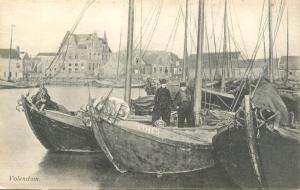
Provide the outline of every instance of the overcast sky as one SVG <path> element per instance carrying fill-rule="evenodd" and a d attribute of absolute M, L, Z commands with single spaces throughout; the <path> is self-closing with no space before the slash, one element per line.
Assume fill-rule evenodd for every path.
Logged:
<path fill-rule="evenodd" d="M 9 48 L 10 38 L 10 26 L 14 23 L 13 47 L 19 45 L 22 50 L 27 50 L 32 56 L 39 52 L 54 52 L 56 51 L 66 31 L 70 29 L 74 23 L 78 15 L 83 8 L 87 1 L 85 0 L 0 0 L 0 48 Z M 139 48 L 138 44 L 140 39 L 141 19 L 142 17 L 142 31 L 145 33 L 142 39 L 143 48 L 154 50 L 165 50 L 172 51 L 182 57 L 183 51 L 184 22 L 183 15 L 185 8 L 185 0 L 135 0 L 135 24 L 134 39 L 135 47 Z M 80 23 L 74 33 L 88 33 L 97 32 L 100 37 L 103 37 L 104 30 L 106 31 L 109 45 L 114 52 L 118 51 L 120 33 L 122 30 L 122 49 L 126 48 L 128 0 L 96 0 L 86 12 Z M 267 19 L 267 9 L 262 10 L 263 4 L 263 0 L 228 0 L 229 6 L 230 35 L 234 37 L 230 44 L 232 50 L 240 50 L 250 56 L 252 54 L 257 41 L 261 15 L 263 12 L 263 18 Z M 210 51 L 214 51 L 213 44 L 213 34 L 215 34 L 218 48 L 222 47 L 222 29 L 224 9 L 224 0 L 205 0 L 207 31 L 209 41 Z M 287 0 L 289 12 L 290 50 L 290 55 L 300 55 L 300 23 L 298 20 L 300 17 L 300 0 Z M 198 0 L 190 0 L 190 5 L 191 9 L 190 14 L 189 24 L 188 47 L 189 53 L 195 52 L 196 30 L 195 31 L 197 16 Z M 286 9 L 283 13 L 281 24 L 276 39 L 275 52 L 277 52 L 278 56 L 286 54 Z M 281 0 L 273 0 L 273 29 L 275 27 L 279 13 L 279 7 Z M 174 25 L 179 11 L 180 16 L 176 35 L 170 36 L 174 31 Z M 263 57 L 263 45 L 258 52 L 258 57 Z M 160 14 L 157 14 L 160 6 L 161 8 Z M 156 17 L 158 19 L 156 27 L 155 28 Z M 266 37 L 269 35 L 266 30 Z M 155 17 L 156 14 L 160 16 Z"/>

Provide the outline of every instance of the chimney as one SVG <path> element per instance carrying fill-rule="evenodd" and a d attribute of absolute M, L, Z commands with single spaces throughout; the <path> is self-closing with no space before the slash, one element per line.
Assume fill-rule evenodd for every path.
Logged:
<path fill-rule="evenodd" d="M 104 31 L 104 35 L 103 39 L 104 37 L 104 42 L 107 43 L 107 40 L 106 31 Z"/>

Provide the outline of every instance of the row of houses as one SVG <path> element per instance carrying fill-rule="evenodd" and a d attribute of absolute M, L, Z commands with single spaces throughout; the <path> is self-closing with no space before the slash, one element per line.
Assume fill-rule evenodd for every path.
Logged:
<path fill-rule="evenodd" d="M 96 33 L 88 34 L 73 34 L 67 33 L 66 36 L 70 36 L 68 43 L 61 43 L 60 48 L 62 53 L 58 54 L 53 52 L 41 52 L 32 58 L 18 47 L 14 49 L 0 49 L 0 79 L 5 80 L 10 76 L 12 80 L 18 80 L 50 77 L 60 78 L 66 80 L 69 78 L 109 78 L 124 77 L 125 73 L 126 51 L 122 51 L 115 53 L 111 52 L 105 32 L 102 38 Z M 181 79 L 183 70 L 183 61 L 175 53 L 164 51 L 155 51 L 151 50 L 145 51 L 139 51 L 137 50 L 133 52 L 133 61 L 132 65 L 133 71 L 133 77 L 139 79 L 144 79 L 149 77 L 158 79 L 160 78 Z M 203 73 L 206 78 L 219 78 L 222 73 L 222 67 L 224 67 L 226 77 L 233 77 L 238 78 L 243 77 L 251 61 L 245 59 L 240 52 L 228 52 L 225 54 L 221 52 L 219 53 L 204 53 L 203 60 Z M 286 69 L 287 57 L 283 56 L 279 59 L 274 59 L 275 71 L 278 77 L 284 77 L 288 74 L 290 80 L 300 80 L 300 56 L 288 56 L 288 73 Z M 257 78 L 267 66 L 267 61 L 262 59 L 256 59 L 252 65 L 252 75 Z M 187 66 L 189 77 L 192 78 L 195 72 L 196 55 L 192 54 L 188 56 Z M 225 59 L 227 64 L 224 65 Z"/>

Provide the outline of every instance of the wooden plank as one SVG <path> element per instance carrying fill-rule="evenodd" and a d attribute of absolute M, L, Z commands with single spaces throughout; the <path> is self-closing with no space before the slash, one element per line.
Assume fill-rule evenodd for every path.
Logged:
<path fill-rule="evenodd" d="M 259 160 L 257 147 L 255 142 L 256 142 L 255 132 L 254 130 L 252 113 L 250 103 L 250 96 L 248 95 L 247 94 L 244 98 L 244 103 L 245 107 L 244 111 L 245 115 L 245 121 L 247 138 L 247 142 L 249 150 L 250 156 L 252 163 L 253 168 L 256 175 L 257 179 L 262 186 L 263 186 L 263 182 L 261 168 L 260 162 Z"/>
<path fill-rule="evenodd" d="M 82 121 L 82 118 L 81 118 L 77 116 L 73 116 L 63 113 L 57 111 L 49 110 L 45 110 L 41 113 L 44 113 L 45 116 L 49 118 L 66 124 L 71 125 L 75 127 L 83 128 L 87 128 Z"/>
<path fill-rule="evenodd" d="M 210 89 L 204 88 L 202 88 L 202 91 L 208 93 L 209 93 L 220 96 L 232 99 L 234 99 L 234 96 L 231 94 L 226 93 L 222 92 L 215 91 Z"/>

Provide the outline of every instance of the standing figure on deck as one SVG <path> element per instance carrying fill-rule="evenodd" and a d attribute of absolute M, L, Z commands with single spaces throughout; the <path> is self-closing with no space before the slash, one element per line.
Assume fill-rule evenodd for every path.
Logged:
<path fill-rule="evenodd" d="M 194 122 L 193 103 L 193 98 L 192 93 L 191 91 L 187 89 L 186 84 L 185 82 L 181 82 L 180 85 L 180 89 L 177 93 L 175 97 L 175 102 L 174 100 L 177 109 L 178 117 L 178 127 L 182 128 L 184 126 L 185 118 L 187 121 L 188 127 L 194 127 Z"/>
<path fill-rule="evenodd" d="M 161 116 L 162 120 L 167 124 L 168 127 L 170 124 L 170 120 L 172 103 L 172 99 L 170 93 L 170 92 L 166 87 L 166 81 L 167 80 L 163 79 L 159 82 L 161 83 L 161 87 L 157 89 L 154 99 L 154 105 L 152 118 L 152 122 L 155 123 L 155 121 L 159 120 Z"/>

